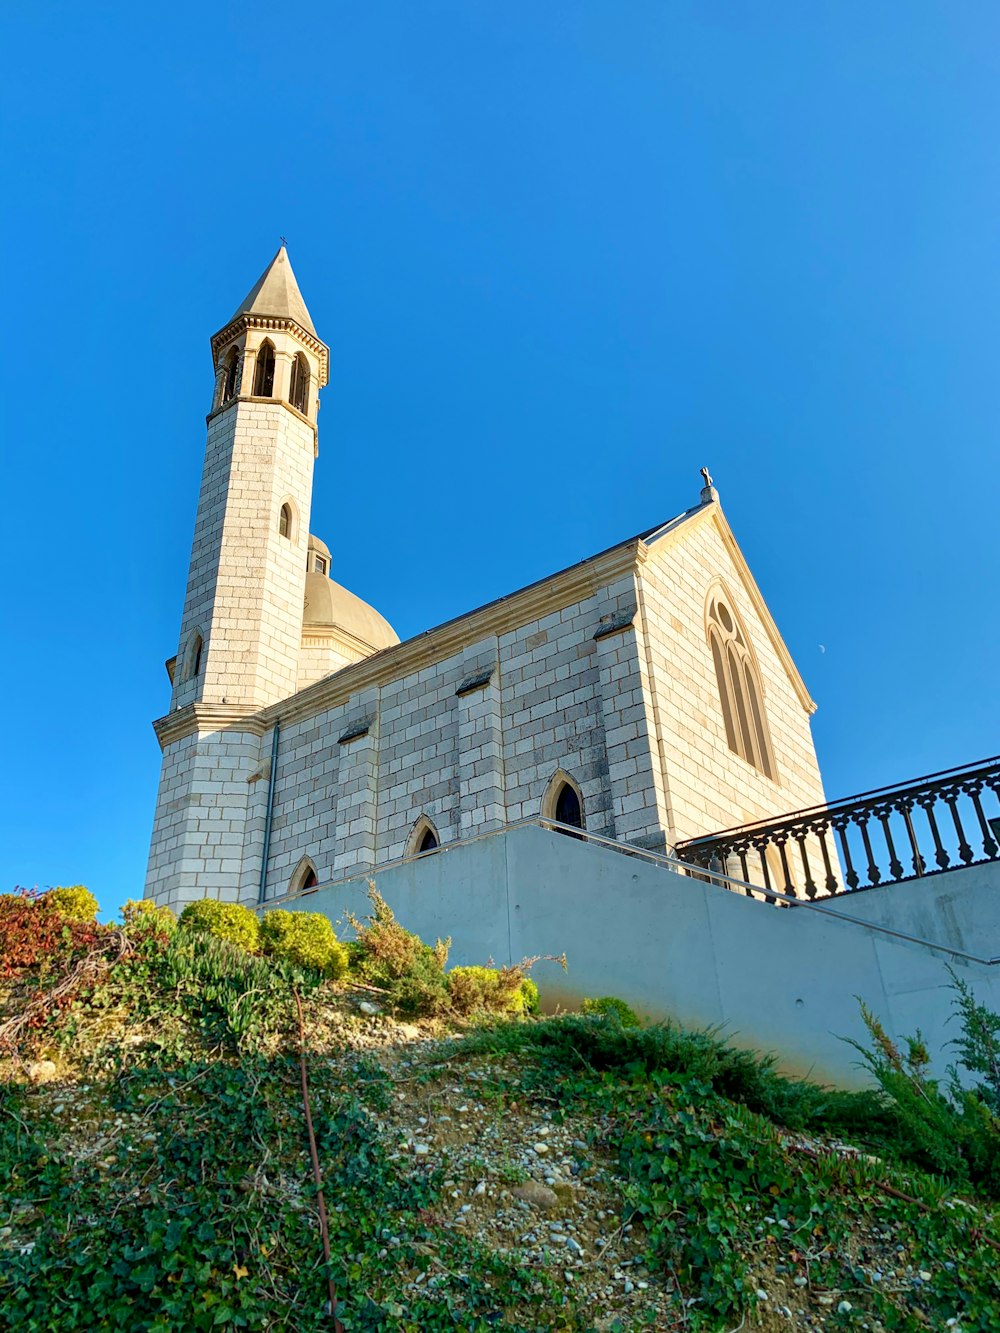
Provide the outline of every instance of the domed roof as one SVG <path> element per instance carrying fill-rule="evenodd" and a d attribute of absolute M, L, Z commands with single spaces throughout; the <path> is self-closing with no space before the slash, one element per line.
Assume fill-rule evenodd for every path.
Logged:
<path fill-rule="evenodd" d="M 314 568 L 313 554 L 317 553 L 329 560 L 329 550 L 322 541 L 310 534 L 308 545 L 309 557 L 305 588 L 303 626 L 338 627 L 377 651 L 399 643 L 399 637 L 385 619 L 373 608 L 345 588 Z"/>

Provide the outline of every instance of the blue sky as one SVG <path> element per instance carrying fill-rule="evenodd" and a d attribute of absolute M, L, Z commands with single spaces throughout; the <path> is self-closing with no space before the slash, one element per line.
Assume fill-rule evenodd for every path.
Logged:
<path fill-rule="evenodd" d="M 317 329 L 332 348 L 331 386 L 324 392 L 312 528 L 332 547 L 335 578 L 374 603 L 404 638 L 653 525 L 697 500 L 699 466 L 711 466 L 728 517 L 815 699 L 814 735 L 829 795 L 842 795 L 996 753 L 1000 310 L 999 12 L 995 4 L 728 3 L 559 0 L 391 0 L 306 7 L 11 3 L 3 11 L 4 272 L 2 614 L 3 768 L 0 796 L 0 886 L 86 882 L 108 910 L 141 893 L 160 759 L 150 723 L 169 703 L 163 661 L 175 651 L 213 377 L 208 346 L 285 236 Z"/>

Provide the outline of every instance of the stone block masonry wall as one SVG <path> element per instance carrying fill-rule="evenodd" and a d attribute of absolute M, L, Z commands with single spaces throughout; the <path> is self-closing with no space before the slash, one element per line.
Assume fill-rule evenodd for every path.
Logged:
<path fill-rule="evenodd" d="M 571 605 L 502 634 L 471 643 L 460 652 L 354 696 L 282 729 L 268 871 L 268 896 L 282 896 L 303 855 L 312 857 L 321 883 L 404 856 L 410 834 L 421 813 L 433 821 L 442 843 L 524 817 L 540 815 L 546 788 L 560 768 L 580 784 L 587 828 L 614 836 L 655 838 L 662 801 L 649 751 L 648 722 L 634 712 L 642 689 L 642 668 L 634 634 L 619 637 L 618 647 L 601 650 L 594 636 L 602 622 L 635 603 L 635 582 L 630 576 Z M 605 731 L 608 718 L 616 724 L 615 757 L 628 768 L 610 777 Z M 372 719 L 366 735 L 341 742 L 340 738 L 365 719 Z M 466 692 L 458 693 L 469 678 L 489 668 L 489 680 Z M 603 681 L 612 698 L 602 695 L 602 653 L 605 666 Z"/>
<path fill-rule="evenodd" d="M 506 810 L 505 788 L 506 782 L 503 747 L 503 715 L 498 663 L 493 655 L 497 643 L 493 641 L 466 656 L 465 671 L 457 696 L 458 712 L 458 734 L 459 836 L 467 837 L 500 827 L 505 822 Z"/>
<path fill-rule="evenodd" d="M 233 902 L 248 898 L 241 878 L 251 785 L 246 780 L 259 765 L 261 740 L 258 734 L 228 730 L 188 735 L 165 749 L 146 885 L 145 894 L 180 911 L 187 902 L 207 897 Z"/>
<path fill-rule="evenodd" d="M 197 699 L 258 708 L 291 695 L 296 689 L 302 629 L 302 611 L 314 449 L 313 429 L 278 402 L 240 401 L 213 417 L 210 425 L 178 658 L 181 668 L 190 636 L 196 629 L 205 638 L 200 679 L 178 681 L 174 696 L 175 707 Z M 290 538 L 278 532 L 279 509 L 286 498 L 291 501 L 296 518 Z"/>
<path fill-rule="evenodd" d="M 623 615 L 600 631 L 596 642 L 614 836 L 662 852 L 669 818 L 657 735 L 654 703 L 650 682 L 644 636 L 638 609 L 638 588 L 633 587 L 632 618 L 626 623 Z"/>
<path fill-rule="evenodd" d="M 704 520 L 686 533 L 683 541 L 654 543 L 639 571 L 645 630 L 649 642 L 656 725 L 665 758 L 671 843 L 817 803 L 825 800 L 806 710 L 772 642 L 729 551 L 713 522 Z M 763 687 L 763 700 L 775 756 L 777 782 L 770 780 L 728 747 L 713 659 L 706 636 L 705 607 L 708 590 L 720 577 L 753 645 Z"/>

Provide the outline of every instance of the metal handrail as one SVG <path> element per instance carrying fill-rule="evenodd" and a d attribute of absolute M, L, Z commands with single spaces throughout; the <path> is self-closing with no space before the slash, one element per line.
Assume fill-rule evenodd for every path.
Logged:
<path fill-rule="evenodd" d="M 762 898 L 768 903 L 777 902 L 802 910 L 813 911 L 899 940 L 935 950 L 979 965 L 994 966 L 1000 964 L 1000 957 L 982 957 L 850 915 L 817 902 L 795 897 L 737 879 L 726 874 L 631 844 L 621 842 L 543 817 L 528 817 L 440 845 L 436 849 L 404 856 L 375 867 L 359 867 L 354 873 L 324 884 L 318 884 L 300 893 L 289 894 L 254 905 L 257 911 L 269 910 L 285 902 L 295 901 L 323 890 L 334 889 L 360 878 L 372 879 L 383 872 L 420 859 L 443 854 L 499 834 L 525 827 L 537 827 L 569 835 L 579 840 L 595 843 L 621 854 L 649 861 L 703 882 L 707 881 L 758 901 Z"/>
<path fill-rule="evenodd" d="M 691 848 L 742 833 L 758 832 L 791 823 L 798 823 L 818 815 L 833 814 L 883 796 L 901 797 L 910 795 L 940 780 L 959 776 L 963 779 L 970 779 L 993 769 L 1000 764 L 1000 756 L 993 757 L 926 775 L 919 778 L 874 789 L 785 813 L 778 817 L 768 817 L 685 840 L 677 845 Z"/>

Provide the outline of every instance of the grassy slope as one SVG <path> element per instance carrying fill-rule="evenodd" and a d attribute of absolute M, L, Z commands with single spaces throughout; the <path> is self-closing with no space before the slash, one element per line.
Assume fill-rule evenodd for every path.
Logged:
<path fill-rule="evenodd" d="M 747 1055 L 666 1027 L 630 1033 L 603 1019 L 575 1016 L 475 1030 L 456 1040 L 439 1025 L 419 1031 L 358 1013 L 357 994 L 313 981 L 304 997 L 314 1114 L 330 1210 L 333 1275 L 349 1330 L 700 1328 L 943 1328 L 953 1319 L 965 1330 L 1000 1328 L 996 1272 L 1000 1230 L 989 1205 L 922 1173 L 893 1118 L 873 1096 L 836 1095 L 781 1079 Z M 55 1078 L 33 1085 L 18 1057 L 5 1060 L 0 1121 L 0 1309 L 5 1326 L 26 1330 L 270 1328 L 331 1328 L 302 1109 L 291 981 L 281 970 L 222 948 L 210 956 L 152 942 L 100 974 L 72 1004 L 51 1013 L 20 1040 L 22 1055 L 53 1059 Z M 509 1190 L 533 1172 L 530 1135 L 543 1131 L 574 1144 L 572 1195 L 586 1252 L 573 1266 L 550 1245 L 544 1218 L 512 1199 Z M 437 1116 L 439 1138 L 424 1158 L 407 1149 L 417 1132 L 431 1138 Z M 10 1013 L 24 1009 L 29 977 L 7 998 Z"/>

